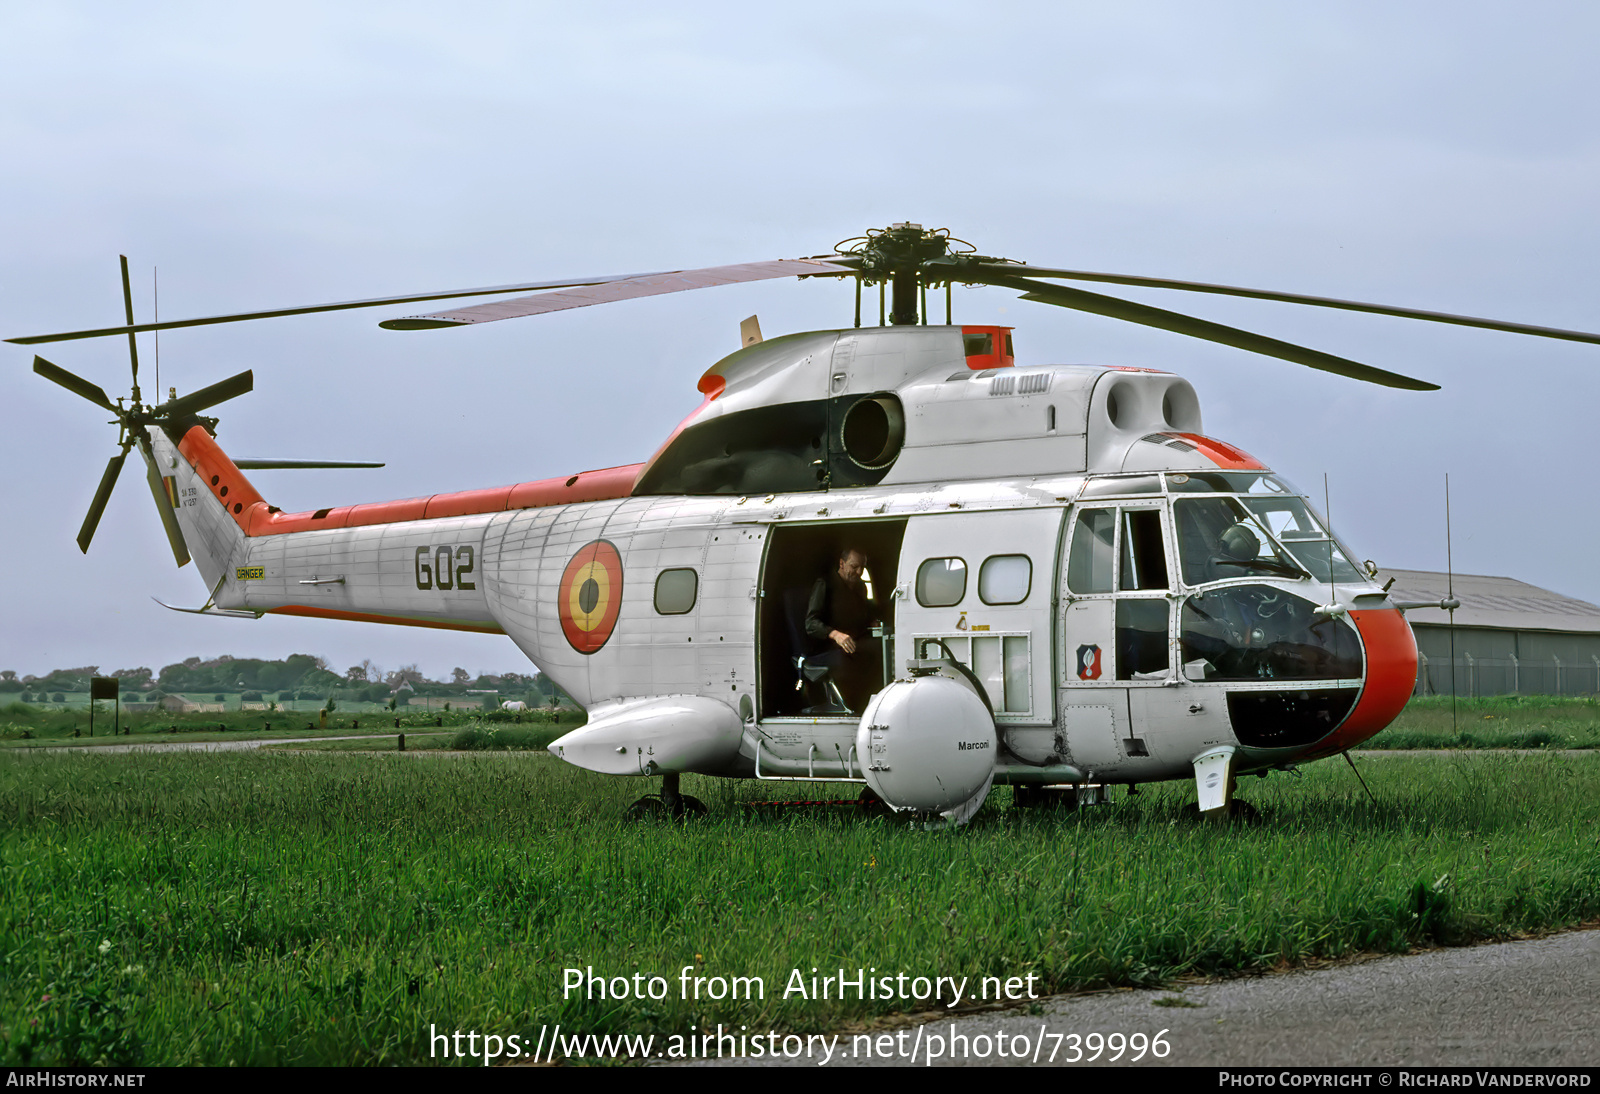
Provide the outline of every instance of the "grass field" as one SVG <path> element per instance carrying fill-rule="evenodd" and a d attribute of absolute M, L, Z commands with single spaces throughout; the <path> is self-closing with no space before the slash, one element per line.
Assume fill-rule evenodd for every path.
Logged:
<path fill-rule="evenodd" d="M 268 739 L 367 734 L 389 737 L 391 745 L 396 733 L 444 729 L 460 730 L 475 726 L 543 732 L 554 729 L 550 738 L 585 721 L 584 712 L 571 709 L 530 711 L 519 715 L 501 712 L 485 715 L 477 711 L 351 713 L 339 710 L 322 720 L 318 712 L 296 713 L 256 711 L 191 714 L 158 713 L 122 715 L 123 735 L 112 735 L 110 716 L 97 720 L 96 737 L 88 737 L 87 715 L 81 711 L 62 711 L 13 702 L 0 708 L 0 749 L 48 748 L 68 744 L 78 747 L 187 741 L 192 742 L 235 740 L 243 738 Z"/>
<path fill-rule="evenodd" d="M 472 725 L 454 730 L 423 729 L 404 733 L 406 751 L 449 751 L 466 753 L 486 751 L 543 751 L 552 741 L 572 728 L 568 725 L 530 726 L 512 724 L 494 726 Z M 391 731 L 385 734 L 323 741 L 296 741 L 273 747 L 289 751 L 399 751 L 399 735 Z"/>
<path fill-rule="evenodd" d="M 1591 697 L 1512 696 L 1472 699 L 1431 696 L 1412 699 L 1395 723 L 1360 747 L 1370 749 L 1509 748 L 1524 749 L 1600 749 L 1600 700 Z"/>
<path fill-rule="evenodd" d="M 755 809 L 758 800 L 818 795 L 816 786 L 685 779 L 685 790 L 710 802 L 712 817 L 691 825 L 622 824 L 620 813 L 647 784 L 587 774 L 534 751 L 465 756 L 445 764 L 412 757 L 323 754 L 54 755 L 36 750 L 0 756 L 0 1054 L 6 1063 L 412 1064 L 429 1062 L 429 1026 L 529 1036 L 557 1021 L 569 1032 L 683 1033 L 722 1024 L 799 1031 L 832 1029 L 919 1006 L 895 1001 L 784 998 L 791 971 L 873 968 L 880 975 L 1035 977 L 1041 991 L 1162 982 L 1556 929 L 1600 916 L 1600 755 L 1465 753 L 1445 757 L 1379 756 L 1361 764 L 1376 805 L 1337 759 L 1240 788 L 1267 816 L 1262 825 L 1227 829 L 1187 820 L 1188 785 L 1158 786 L 1081 813 L 1013 810 L 1003 788 L 968 829 L 930 834 L 840 808 Z M 563 970 L 590 968 L 605 976 L 661 975 L 673 988 L 663 1001 L 563 999 Z M 705 977 L 763 977 L 764 999 L 679 999 L 679 970 Z"/>

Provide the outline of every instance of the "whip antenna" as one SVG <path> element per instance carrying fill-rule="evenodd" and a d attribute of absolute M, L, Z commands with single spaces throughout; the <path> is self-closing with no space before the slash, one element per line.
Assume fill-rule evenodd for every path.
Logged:
<path fill-rule="evenodd" d="M 1447 547 L 1447 603 L 1451 605 L 1448 609 L 1451 662 L 1452 734 L 1458 734 L 1456 670 L 1456 656 L 1454 626 L 1455 599 L 1453 595 L 1453 558 L 1451 540 L 1451 521 L 1448 473 L 1445 473 L 1445 492 Z"/>

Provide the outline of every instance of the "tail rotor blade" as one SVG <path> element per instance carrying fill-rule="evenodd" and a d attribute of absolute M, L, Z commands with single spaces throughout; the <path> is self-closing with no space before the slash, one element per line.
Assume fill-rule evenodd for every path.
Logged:
<path fill-rule="evenodd" d="M 175 499 L 168 492 L 167 481 L 161 474 L 148 441 L 142 439 L 139 448 L 146 464 L 148 483 L 177 565 L 181 567 L 191 560 L 182 531 L 177 521 L 174 505 Z"/>
<path fill-rule="evenodd" d="M 247 370 L 239 374 L 169 402 L 156 409 L 164 417 L 179 417 L 196 412 L 253 390 L 253 370 Z"/>
<path fill-rule="evenodd" d="M 102 388 L 36 355 L 34 359 L 33 371 L 84 398 L 108 410 L 115 411 L 116 408 Z"/>
<path fill-rule="evenodd" d="M 115 485 L 127 455 L 127 447 L 110 459 L 76 540 L 81 551 L 86 553 L 108 500 Z"/>

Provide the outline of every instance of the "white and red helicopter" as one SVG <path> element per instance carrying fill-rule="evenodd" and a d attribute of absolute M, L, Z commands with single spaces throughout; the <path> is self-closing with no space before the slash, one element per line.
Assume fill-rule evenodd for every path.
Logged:
<path fill-rule="evenodd" d="M 138 448 L 178 565 L 194 559 L 210 593 L 199 614 L 311 616 L 506 634 L 590 714 L 587 724 L 550 745 L 556 757 L 599 773 L 662 777 L 661 793 L 636 802 L 634 813 L 704 811 L 679 789 L 679 775 L 862 782 L 892 810 L 964 824 L 1000 782 L 1027 802 L 1046 790 L 1193 778 L 1202 812 L 1233 813 L 1235 779 L 1345 752 L 1391 723 L 1413 691 L 1418 650 L 1400 609 L 1332 533 L 1309 499 L 1238 446 L 1204 435 L 1197 393 L 1182 377 L 1154 370 L 1082 365 L 1015 367 L 1010 328 L 951 323 L 949 286 L 965 282 L 1021 291 L 1022 298 L 1153 326 L 1390 387 L 1431 391 L 1436 385 L 1215 323 L 1055 283 L 1085 281 L 1250 297 L 1596 343 L 1600 335 L 1275 291 L 1042 267 L 980 255 L 945 231 L 900 224 L 843 243 L 827 256 L 638 275 L 568 279 L 136 325 L 123 261 L 126 325 L 8 340 L 22 345 L 126 334 L 134 366 L 131 398 L 113 402 L 99 386 L 36 356 L 33 370 L 116 415 L 122 434 L 77 539 L 85 552 L 129 450 Z M 144 403 L 138 386 L 137 333 L 267 317 L 492 295 L 515 298 L 382 322 L 390 330 L 459 326 L 682 290 L 789 276 L 856 279 L 855 327 L 766 338 L 747 319 L 743 347 L 700 376 L 703 402 L 646 462 L 487 489 L 288 513 L 266 502 L 242 472 L 268 466 L 353 466 L 312 461 L 232 461 L 204 410 L 252 389 L 250 371 L 158 405 Z M 831 678 L 841 656 L 807 632 L 813 591 L 843 560 L 863 569 L 879 623 L 851 642 L 853 679 L 869 681 L 853 710 Z M 861 327 L 861 287 L 878 287 L 879 325 Z M 930 324 L 928 290 L 945 289 L 945 324 Z"/>

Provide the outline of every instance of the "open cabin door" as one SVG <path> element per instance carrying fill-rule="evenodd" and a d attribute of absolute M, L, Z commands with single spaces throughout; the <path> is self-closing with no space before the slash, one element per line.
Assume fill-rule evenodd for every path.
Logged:
<path fill-rule="evenodd" d="M 850 548 L 866 556 L 866 585 L 877 605 L 884 632 L 893 632 L 898 601 L 892 599 L 905 521 L 902 517 L 774 526 L 768 542 L 760 588 L 758 626 L 758 654 L 761 685 L 758 711 L 762 719 L 847 723 L 852 736 L 861 711 L 828 710 L 829 690 L 803 681 L 796 664 L 797 658 L 827 652 L 829 643 L 805 633 L 808 601 L 818 580 L 837 570 L 840 552 Z M 882 651 L 869 634 L 862 643 L 861 689 L 867 697 L 885 684 Z M 865 700 L 849 689 L 864 709 Z"/>
<path fill-rule="evenodd" d="M 909 660 L 941 656 L 939 641 L 983 683 L 998 725 L 1051 725 L 1054 720 L 1053 647 L 1051 625 L 1055 600 L 1057 551 L 1064 511 L 1056 507 L 1024 510 L 966 511 L 915 516 L 909 520 L 901 550 L 895 593 L 896 619 L 893 664 L 895 675 L 904 678 Z"/>

